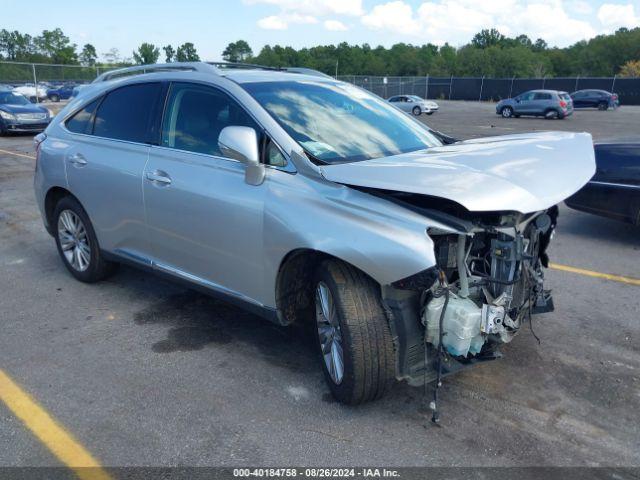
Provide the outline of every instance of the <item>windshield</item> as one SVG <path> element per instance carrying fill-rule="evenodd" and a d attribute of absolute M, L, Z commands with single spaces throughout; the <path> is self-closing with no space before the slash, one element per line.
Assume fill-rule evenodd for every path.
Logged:
<path fill-rule="evenodd" d="M 16 94 L 12 92 L 0 92 L 0 104 L 11 105 L 25 105 L 31 103 L 25 97 L 19 94 Z"/>
<path fill-rule="evenodd" d="M 242 85 L 299 144 L 313 157 L 323 163 L 331 164 L 366 160 L 420 150 L 441 144 L 424 126 L 381 99 L 349 84 L 306 81 L 289 82 L 270 82 L 250 83 Z"/>

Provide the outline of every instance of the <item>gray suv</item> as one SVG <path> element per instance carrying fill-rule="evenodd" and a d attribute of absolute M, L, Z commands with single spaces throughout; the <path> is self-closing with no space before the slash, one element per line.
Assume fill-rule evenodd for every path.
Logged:
<path fill-rule="evenodd" d="M 134 67 L 104 74 L 72 100 L 36 140 L 35 194 L 45 224 L 68 271 L 83 283 L 104 280 L 121 262 L 161 273 L 239 305 L 281 325 L 309 322 L 313 327 L 319 357 L 329 388 L 339 401 L 353 405 L 380 397 L 397 378 L 418 386 L 481 361 L 498 358 L 500 345 L 511 340 L 533 313 L 551 310 L 550 293 L 543 288 L 543 270 L 548 261 L 546 250 L 556 223 L 557 204 L 580 189 L 595 173 L 592 139 L 589 134 L 548 132 L 471 140 L 444 146 L 425 125 L 364 90 L 311 72 L 286 72 L 267 68 L 197 63 Z"/>
<path fill-rule="evenodd" d="M 504 118 L 519 117 L 523 115 L 538 116 L 542 116 L 548 119 L 563 119 L 572 114 L 574 109 L 572 100 L 569 93 L 552 90 L 532 90 L 523 93 L 513 98 L 501 100 L 496 106 L 496 113 Z"/>

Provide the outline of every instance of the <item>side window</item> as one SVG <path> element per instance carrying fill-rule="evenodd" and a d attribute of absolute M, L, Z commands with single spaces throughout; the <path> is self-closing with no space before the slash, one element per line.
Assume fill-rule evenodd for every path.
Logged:
<path fill-rule="evenodd" d="M 146 84 L 136 84 L 123 87 L 109 93 L 99 107 L 95 117 L 93 134 L 97 136 L 121 140 L 144 143 L 149 141 L 149 131 L 151 116 L 161 90 L 161 83 L 148 83 Z"/>
<path fill-rule="evenodd" d="M 283 167 L 287 164 L 286 160 L 284 156 L 278 147 L 270 140 L 268 140 L 266 145 L 265 156 L 265 164 L 278 167 Z"/>
<path fill-rule="evenodd" d="M 396 103 L 397 103 L 399 99 L 397 98 L 399 97 L 393 97 L 389 99 L 389 102 Z"/>
<path fill-rule="evenodd" d="M 91 128 L 90 125 L 93 113 L 100 101 L 100 99 L 98 99 L 86 106 L 71 117 L 66 121 L 65 125 L 68 130 L 74 133 L 90 133 Z"/>
<path fill-rule="evenodd" d="M 533 99 L 534 95 L 534 93 L 533 92 L 529 92 L 523 94 L 519 97 L 521 101 L 530 101 Z"/>
<path fill-rule="evenodd" d="M 551 94 L 545 93 L 536 93 L 534 97 L 534 100 L 551 100 Z"/>
<path fill-rule="evenodd" d="M 259 133 L 259 127 L 240 105 L 226 94 L 216 89 L 196 84 L 182 83 L 174 83 L 170 90 L 162 130 L 162 145 L 166 147 L 218 156 L 222 156 L 218 146 L 218 138 L 221 131 L 228 126 L 247 126 L 255 129 Z"/>

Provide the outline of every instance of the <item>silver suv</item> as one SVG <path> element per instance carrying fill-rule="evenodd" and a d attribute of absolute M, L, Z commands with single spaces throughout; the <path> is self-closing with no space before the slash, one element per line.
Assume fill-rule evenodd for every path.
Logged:
<path fill-rule="evenodd" d="M 551 300 L 543 285 L 543 268 L 548 262 L 546 250 L 556 223 L 556 204 L 580 189 L 595 171 L 591 136 L 583 133 L 542 133 L 478 139 L 443 145 L 424 124 L 362 89 L 318 75 L 200 63 L 186 63 L 124 69 L 103 75 L 78 95 L 36 139 L 35 195 L 47 230 L 53 236 L 65 267 L 81 282 L 97 282 L 113 272 L 117 264 L 125 262 L 168 275 L 236 303 L 276 323 L 313 322 L 319 356 L 329 388 L 339 401 L 353 405 L 380 397 L 397 378 L 419 385 L 480 361 L 497 358 L 500 345 L 511 340 L 532 313 L 551 309 Z"/>

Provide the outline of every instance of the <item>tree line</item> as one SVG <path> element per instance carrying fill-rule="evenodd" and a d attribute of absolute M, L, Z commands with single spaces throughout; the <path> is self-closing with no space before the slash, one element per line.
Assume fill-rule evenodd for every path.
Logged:
<path fill-rule="evenodd" d="M 277 67 L 295 66 L 313 68 L 331 75 L 346 75 L 435 76 L 539 77 L 586 76 L 640 76 L 640 27 L 632 29 L 622 28 L 609 35 L 600 35 L 589 40 L 580 41 L 566 48 L 551 47 L 542 39 L 531 40 L 526 34 L 508 38 L 495 29 L 483 30 L 475 35 L 469 43 L 457 48 L 447 44 L 440 46 L 428 43 L 421 45 L 398 43 L 388 48 L 381 46 L 338 44 L 297 49 L 288 46 L 266 45 L 255 55 L 249 44 L 243 40 L 229 43 L 221 55 L 227 61 L 253 63 Z M 116 48 L 102 53 L 101 63 L 95 47 L 88 43 L 80 47 L 70 41 L 61 29 L 57 28 L 34 36 L 4 29 L 0 30 L 0 60 L 40 63 L 79 65 L 90 67 L 99 65 L 118 66 L 164 62 L 201 60 L 195 46 L 191 41 L 175 47 L 171 45 L 160 46 L 144 42 L 128 56 L 122 56 Z"/>

